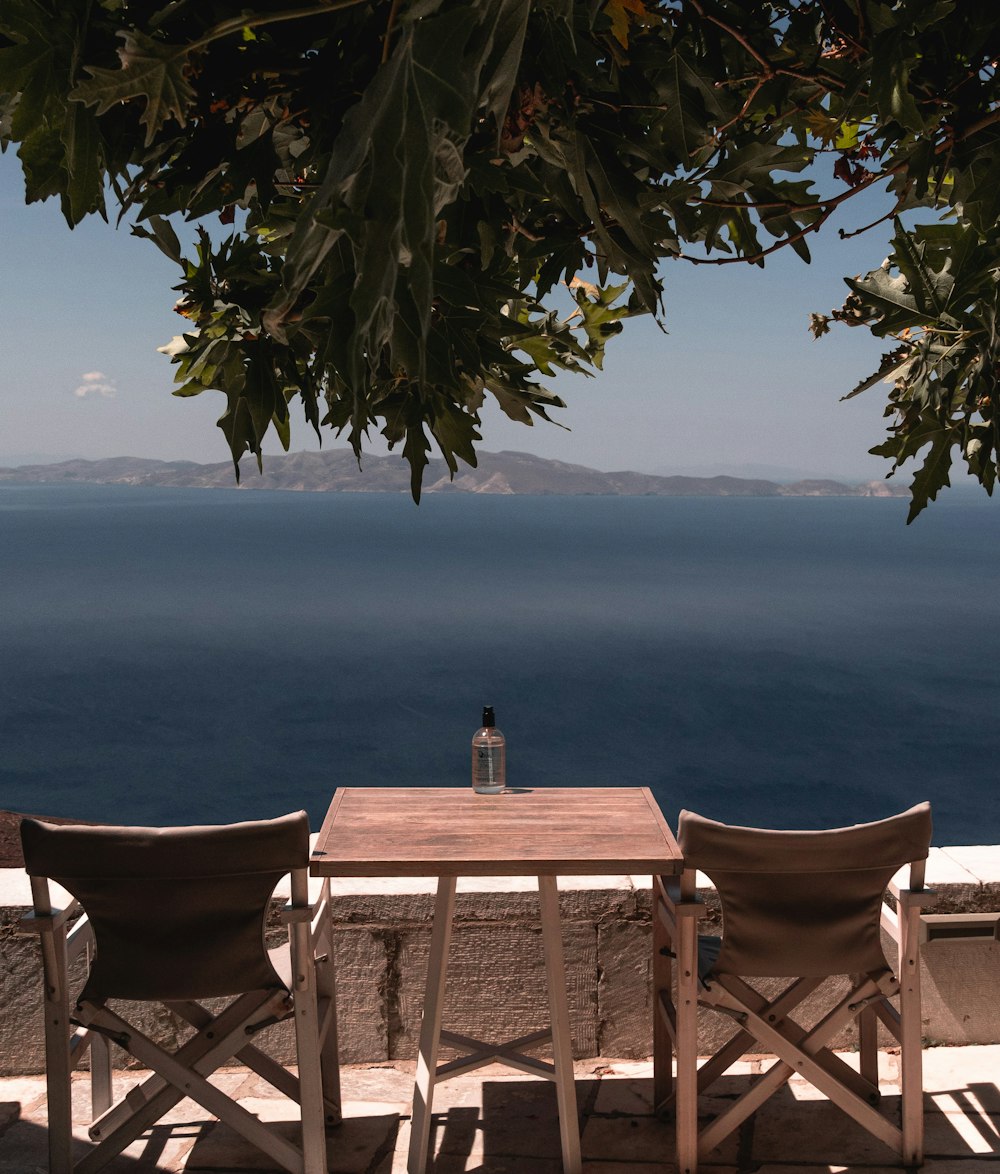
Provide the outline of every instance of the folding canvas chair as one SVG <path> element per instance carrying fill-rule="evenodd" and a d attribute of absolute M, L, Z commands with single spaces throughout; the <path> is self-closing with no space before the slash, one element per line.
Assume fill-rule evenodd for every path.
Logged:
<path fill-rule="evenodd" d="M 43 961 L 50 1174 L 88 1174 L 104 1166 L 187 1095 L 294 1174 L 326 1174 L 325 1126 L 341 1120 L 327 882 L 317 903 L 310 904 L 308 890 L 309 828 L 304 811 L 280 818 L 218 827 L 156 828 L 55 825 L 27 818 L 20 825 L 25 864 L 31 879 L 34 909 L 21 924 L 40 936 Z M 208 1081 L 209 1074 L 235 1057 L 300 1105 L 301 1145 L 296 1145 L 271 1129 Z M 88 1049 L 90 1054 L 93 1145 L 74 1163 L 71 1112 L 71 1073 Z M 187 1037 L 175 1051 L 160 1046 L 135 1024 L 136 1002 L 163 1004 L 184 1023 Z M 259 1030 L 293 1015 L 299 1077 L 250 1042 Z M 291 900 L 285 911 L 290 943 L 273 951 L 265 947 L 264 931 L 272 891 L 283 874 L 291 873 Z M 132 1054 L 152 1075 L 113 1103 L 109 1042 Z M 91 964 L 81 991 L 70 997 L 70 966 L 84 953 Z M 50 890 L 50 879 L 71 895 Z"/>
<path fill-rule="evenodd" d="M 656 980 L 660 1019 L 654 1041 L 658 1109 L 673 1106 L 677 1123 L 678 1171 L 693 1174 L 702 1159 L 797 1073 L 898 1154 L 906 1166 L 922 1163 L 923 1133 L 918 915 L 932 895 L 922 887 L 931 833 L 930 807 L 925 803 L 884 821 L 827 831 L 773 831 L 723 825 L 686 811 L 680 815 L 678 841 L 686 864 L 681 878 L 657 877 Z M 779 1060 L 699 1133 L 698 1096 L 747 1052 L 772 1053 Z M 882 1022 L 901 1046 L 902 1129 L 879 1111 L 877 1020 Z M 738 1030 L 718 1052 L 698 1067 L 698 1006 L 732 1017 Z M 722 937 L 698 937 L 697 922 L 704 909 L 694 890 L 697 869 L 708 875 L 722 900 Z M 859 1035 L 859 1072 L 830 1050 L 834 1039 L 856 1021 Z M 802 1002 L 831 979 L 818 1021 L 803 1025 Z M 897 944 L 898 964 L 895 974 L 882 951 L 881 927 Z M 891 883 L 895 873 L 909 864 L 909 887 Z M 671 958 L 676 958 L 676 1002 L 671 993 Z M 677 1076 L 671 1074 L 670 1043 L 676 1048 Z M 883 902 L 887 887 L 895 899 L 895 910 Z M 774 979 L 762 994 L 760 978 Z M 898 1011 L 889 1000 L 898 996 Z"/>

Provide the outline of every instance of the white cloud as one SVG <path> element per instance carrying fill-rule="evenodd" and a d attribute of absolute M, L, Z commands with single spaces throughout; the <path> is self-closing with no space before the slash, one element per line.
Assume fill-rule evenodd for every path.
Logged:
<path fill-rule="evenodd" d="M 112 398 L 116 395 L 117 389 L 114 381 L 110 379 L 101 371 L 92 371 L 81 375 L 81 384 L 75 388 L 73 394 L 78 398 L 84 398 L 90 395 L 96 395 L 106 398 Z"/>

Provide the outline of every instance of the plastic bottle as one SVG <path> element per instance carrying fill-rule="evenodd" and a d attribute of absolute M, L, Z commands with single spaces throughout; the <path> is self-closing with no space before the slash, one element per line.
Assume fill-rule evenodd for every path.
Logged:
<path fill-rule="evenodd" d="M 500 794 L 506 787 L 506 749 L 504 736 L 496 727 L 493 707 L 488 706 L 483 708 L 482 725 L 472 737 L 472 789 L 478 794 Z"/>

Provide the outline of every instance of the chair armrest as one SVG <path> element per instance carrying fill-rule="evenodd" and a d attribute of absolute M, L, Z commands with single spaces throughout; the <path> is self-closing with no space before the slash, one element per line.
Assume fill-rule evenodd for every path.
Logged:
<path fill-rule="evenodd" d="M 702 897 L 696 896 L 689 899 L 674 901 L 674 907 L 678 914 L 684 916 L 693 916 L 699 918 L 707 914 L 708 909 Z"/>
<path fill-rule="evenodd" d="M 51 914 L 39 914 L 33 910 L 23 915 L 20 919 L 16 936 L 33 936 L 41 934 L 54 932 L 62 927 L 69 921 L 81 913 L 82 907 L 78 901 L 73 900 L 65 908 L 53 910 Z"/>
<path fill-rule="evenodd" d="M 654 916 L 669 939 L 674 939 L 679 932 L 679 922 L 698 919 L 705 915 L 707 911 L 704 901 L 696 895 L 690 898 L 682 898 L 680 883 L 673 878 L 659 877 L 659 893 L 654 903 Z"/>
<path fill-rule="evenodd" d="M 51 966 L 56 956 L 53 952 L 56 935 L 61 935 L 63 942 L 63 956 L 65 965 L 69 968 L 94 942 L 94 933 L 91 921 L 79 902 L 74 900 L 65 909 L 55 910 L 50 914 L 39 914 L 33 911 L 21 916 L 17 936 L 39 936 L 43 956 L 48 958 Z M 76 920 L 68 924 L 75 915 Z"/>
<path fill-rule="evenodd" d="M 664 900 L 677 915 L 701 917 L 705 915 L 707 909 L 702 898 L 696 895 L 690 898 L 682 896 L 681 885 L 678 878 L 661 876 L 659 880 L 661 895 Z"/>
<path fill-rule="evenodd" d="M 936 904 L 938 895 L 935 890 L 928 888 L 912 889 L 890 882 L 888 890 L 902 908 L 926 908 Z"/>
<path fill-rule="evenodd" d="M 930 889 L 912 890 L 890 883 L 889 890 L 896 900 L 898 908 L 894 909 L 885 901 L 881 907 L 880 920 L 881 928 L 887 932 L 898 944 L 901 937 L 901 920 L 917 919 L 922 909 L 933 906 L 937 900 L 937 893 Z M 915 920 L 910 923 L 913 929 L 916 924 Z"/>
<path fill-rule="evenodd" d="M 307 901 L 295 903 L 294 899 L 289 899 L 282 908 L 280 916 L 283 925 L 301 921 L 314 921 L 319 913 L 325 910 L 329 903 L 329 881 L 324 881 Z"/>
<path fill-rule="evenodd" d="M 322 949 L 321 940 L 329 928 L 330 914 L 330 890 L 329 881 L 326 877 L 318 886 L 311 880 L 309 886 L 311 890 L 309 900 L 296 902 L 293 897 L 283 907 L 280 914 L 281 922 L 287 926 L 293 950 L 308 948 L 306 943 L 311 944 L 312 950 Z M 307 926 L 308 931 L 302 939 L 297 939 L 299 925 Z M 305 895 L 306 890 L 302 888 L 298 890 L 300 897 Z"/>

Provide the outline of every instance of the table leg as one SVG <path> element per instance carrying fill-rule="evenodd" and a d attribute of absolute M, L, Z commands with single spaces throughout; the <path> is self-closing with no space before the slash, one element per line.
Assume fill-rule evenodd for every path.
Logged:
<path fill-rule="evenodd" d="M 408 1174 L 425 1174 L 429 1156 L 433 1093 L 436 1080 L 448 957 L 455 900 L 457 877 L 439 877 L 433 920 L 428 972 L 421 1028 L 407 1164 Z"/>
<path fill-rule="evenodd" d="M 581 1174 L 582 1168 L 578 1110 L 573 1069 L 572 1045 L 566 987 L 566 980 L 556 878 L 552 876 L 538 876 L 542 931 L 550 1011 L 555 1079 L 562 1150 L 564 1174 Z"/>
<path fill-rule="evenodd" d="M 652 937 L 653 1015 L 653 1105 L 655 1114 L 662 1114 L 673 1101 L 674 1091 L 673 1067 L 674 1045 L 668 1009 L 672 1008 L 673 970 L 672 958 L 676 956 L 676 945 L 668 926 L 663 876 L 652 875 L 652 911 L 653 933 Z"/>

